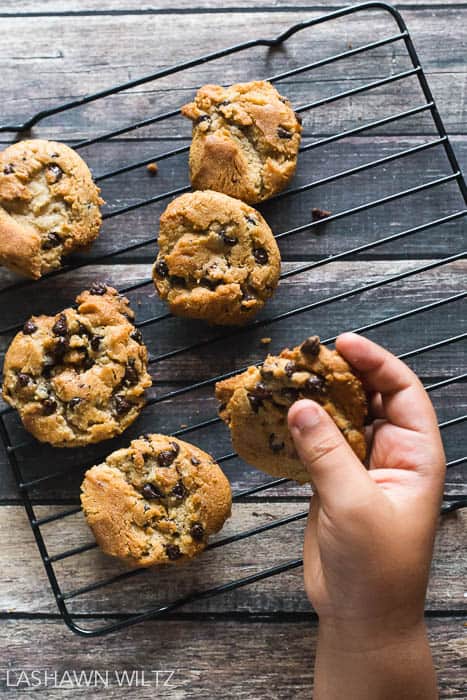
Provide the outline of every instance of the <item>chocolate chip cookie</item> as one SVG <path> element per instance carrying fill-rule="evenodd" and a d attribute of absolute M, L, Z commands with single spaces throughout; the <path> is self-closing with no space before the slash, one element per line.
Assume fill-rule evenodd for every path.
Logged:
<path fill-rule="evenodd" d="M 86 249 L 98 235 L 101 224 L 100 206 L 103 202 L 99 195 L 99 188 L 94 184 L 88 167 L 75 151 L 61 143 L 37 139 L 17 142 L 0 153 L 0 264 L 16 272 L 37 279 L 46 273 L 61 267 L 62 257 L 74 251 Z"/>
<path fill-rule="evenodd" d="M 205 85 L 198 90 L 195 100 L 182 108 L 182 114 L 193 121 L 193 132 L 189 158 L 191 182 L 195 189 L 210 189 L 219 191 L 251 203 L 259 202 L 267 199 L 285 187 L 295 172 L 302 130 L 300 116 L 294 112 L 288 99 L 282 97 L 268 81 L 236 84 L 226 88 L 216 85 Z"/>
<path fill-rule="evenodd" d="M 177 315 L 206 320 L 213 324 L 228 325 L 245 323 L 261 309 L 266 301 L 273 293 L 278 282 L 280 271 L 280 254 L 272 232 L 260 213 L 239 200 L 220 193 L 207 190 L 181 195 L 170 204 L 160 218 L 159 253 L 153 268 L 154 283 L 161 298 L 168 301 L 171 311 Z"/>
<path fill-rule="evenodd" d="M 147 567 L 156 564 L 178 562 L 195 556 L 206 547 L 209 535 L 219 531 L 230 514 L 231 504 L 231 492 L 229 482 L 220 468 L 209 455 L 193 445 L 164 435 L 150 434 L 132 441 L 130 447 L 113 452 L 103 463 L 93 467 L 86 473 L 82 486 L 81 502 L 86 519 L 103 551 L 138 567 Z"/>
<path fill-rule="evenodd" d="M 144 390 L 152 384 L 147 369 L 147 351 L 140 332 L 132 323 L 134 316 L 127 299 L 119 295 L 116 290 L 101 283 L 96 283 L 77 297 L 77 308 L 68 308 L 56 315 L 32 317 L 15 337 L 7 351 L 4 367 L 3 398 L 18 411 L 25 428 L 39 440 L 60 447 L 76 447 L 98 442 L 119 435 L 137 418 L 144 404 Z"/>
<path fill-rule="evenodd" d="M 331 351 L 320 343 L 318 336 L 312 336 L 294 350 L 284 349 L 279 356 L 269 355 L 261 366 L 248 368 L 245 372 L 220 382 L 216 386 L 216 396 L 221 403 L 219 413 L 230 429 L 234 447 L 243 459 L 254 466 L 276 477 L 286 477 L 302 483 L 310 481 L 309 474 L 298 458 L 287 424 L 287 412 L 292 403 L 301 398 L 309 398 L 319 402 L 333 419 L 358 457 L 363 461 L 367 452 L 364 434 L 364 422 L 366 414 L 366 397 L 361 382 L 352 372 L 345 360 L 335 351 Z"/>

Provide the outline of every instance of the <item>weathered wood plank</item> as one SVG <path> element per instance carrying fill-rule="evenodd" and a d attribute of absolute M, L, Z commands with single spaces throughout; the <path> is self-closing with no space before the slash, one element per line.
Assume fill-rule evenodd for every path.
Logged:
<path fill-rule="evenodd" d="M 204 348 L 201 353 L 185 353 L 158 364 L 159 381 L 180 381 L 212 376 L 261 359 L 266 352 L 259 339 L 269 335 L 274 339 L 271 349 L 278 350 L 283 343 L 296 344 L 310 331 L 318 332 L 323 338 L 452 296 L 462 291 L 465 278 L 465 261 L 443 264 L 431 271 L 413 273 L 404 279 L 382 285 L 364 293 L 325 304 L 298 314 L 299 324 L 296 317 L 281 319 L 253 331 L 248 327 L 244 330 L 211 328 L 203 323 L 175 317 L 145 326 L 144 335 L 152 357 L 207 339 L 219 338 L 219 344 Z M 377 283 L 436 262 L 426 258 L 421 261 L 336 262 L 283 279 L 275 295 L 258 318 L 269 319 L 308 304 L 319 303 L 363 286 Z M 35 285 L 33 295 L 18 294 L 16 300 L 5 301 L 3 323 L 23 323 L 31 313 L 55 312 L 71 303 L 76 293 L 94 281 L 103 279 L 120 287 L 150 278 L 150 267 L 146 265 L 113 265 L 107 268 L 87 267 L 64 285 L 59 278 L 49 281 L 40 295 Z M 374 336 L 386 343 L 395 352 L 411 350 L 432 340 L 439 340 L 462 330 L 462 317 L 456 318 L 464 307 L 462 302 L 453 302 L 431 313 L 437 324 L 435 328 L 427 326 L 425 315 L 417 315 L 382 328 Z M 157 297 L 151 281 L 145 286 L 128 294 L 140 323 L 163 314 L 168 309 Z M 431 375 L 442 368 L 435 363 L 429 371 L 423 354 L 416 368 L 422 374 L 427 369 Z M 457 344 L 436 352 L 436 357 L 447 358 L 443 353 L 457 352 Z M 301 262 L 283 264 L 284 272 L 300 267 Z M 2 336 L 2 350 L 6 347 L 9 338 Z M 229 341 L 237 338 L 231 349 L 222 337 Z"/>
<path fill-rule="evenodd" d="M 257 36 L 275 36 L 295 22 L 303 19 L 303 13 L 257 13 L 251 30 L 246 34 L 243 13 L 219 14 L 198 14 L 186 16 L 170 15 L 127 16 L 124 22 L 117 16 L 55 17 L 4 19 L 0 50 L 3 57 L 2 76 L 5 93 L 16 96 L 5 104 L 3 119 L 17 121 L 44 107 L 145 74 L 194 57 L 199 53 L 198 46 L 211 51 Z M 188 98 L 197 84 L 221 79 L 226 82 L 273 74 L 348 49 L 349 43 L 356 46 L 395 32 L 391 18 L 377 14 L 368 23 L 354 17 L 301 32 L 289 41 L 284 49 L 277 51 L 253 50 L 247 63 L 243 54 L 236 54 L 153 84 L 143 85 L 125 96 L 111 98 L 105 123 L 108 128 L 121 125 L 128 117 L 143 118 L 171 104 L 175 106 Z M 467 76 L 462 60 L 462 34 L 453 34 L 452 27 L 462 25 L 466 11 L 453 8 L 440 14 L 415 12 L 409 21 L 436 96 L 442 105 L 448 129 L 457 132 L 465 131 L 465 83 Z M 401 42 L 374 50 L 374 54 L 364 55 L 314 71 L 310 80 L 298 75 L 296 99 L 310 101 L 334 92 L 367 80 L 403 70 L 409 65 Z M 97 131 L 102 127 L 102 105 L 98 104 L 49 121 L 54 134 L 60 135 L 57 126 L 67 123 L 61 137 L 76 138 Z M 416 94 L 410 83 L 406 89 L 395 83 L 375 99 L 361 103 L 361 112 L 372 115 L 384 106 L 402 109 Z M 328 110 L 328 119 L 311 120 L 306 126 L 317 134 L 340 123 L 344 129 L 350 118 L 348 106 L 347 118 L 336 109 Z M 450 34 L 453 38 L 448 44 L 434 40 L 442 33 Z M 171 37 L 170 42 L 158 41 L 161 34 Z M 86 36 L 86 51 L 83 51 L 82 36 Z M 161 134 L 160 126 L 153 134 Z M 21 33 L 16 29 L 21 21 Z M 45 133 L 42 128 L 35 133 Z"/>
<path fill-rule="evenodd" d="M 82 2 L 77 0 L 4 0 L 2 7 L 4 12 L 13 16 L 25 13 L 32 13 L 36 15 L 54 13 L 66 14 L 91 12 L 129 14 L 155 14 L 169 12 L 176 15 L 181 10 L 190 14 L 202 11 L 211 13 L 217 11 L 222 13 L 226 10 L 244 13 L 247 17 L 251 13 L 262 11 L 274 12 L 295 11 L 300 8 L 307 13 L 311 10 L 323 13 L 329 12 L 339 9 L 345 5 L 333 0 L 317 0 L 313 3 L 308 0 L 296 0 L 293 4 L 288 0 L 256 0 L 254 6 L 237 0 L 226 0 L 221 3 L 214 0 L 178 0 L 175 6 L 168 0 L 160 0 L 156 2 L 138 2 L 138 6 L 134 7 L 128 0 L 86 0 Z M 409 15 L 416 10 L 423 11 L 427 9 L 440 12 L 447 6 L 455 5 L 456 7 L 466 5 L 455 0 L 414 0 L 410 2 L 392 3 L 400 10 Z"/>
<path fill-rule="evenodd" d="M 335 214 L 435 180 L 450 173 L 442 146 L 436 146 L 312 188 L 294 195 L 282 196 L 260 207 L 276 235 L 311 222 L 311 208 L 317 206 L 331 210 Z M 423 225 L 463 209 L 464 205 L 456 183 L 451 182 L 319 226 L 281 239 L 280 248 L 284 259 L 303 260 L 335 254 L 373 243 L 395 233 Z M 432 141 L 434 137 L 414 138 L 368 137 L 331 144 L 303 153 L 291 189 L 304 186 L 400 153 Z M 89 253 L 74 260 L 86 262 L 133 244 L 148 241 L 146 245 L 121 256 L 118 261 L 152 261 L 155 256 L 159 216 L 170 200 L 169 196 L 160 201 L 106 220 L 100 236 Z M 109 213 L 188 185 L 187 156 L 183 155 L 160 161 L 158 177 L 151 177 L 144 166 L 129 173 L 101 181 L 103 194 L 108 203 L 105 209 Z M 142 161 L 172 149 L 178 144 L 167 141 L 155 144 L 145 141 L 126 143 L 109 143 L 82 151 L 97 175 L 111 171 L 128 164 Z M 465 220 L 459 219 L 403 238 L 404 255 L 411 257 L 433 257 L 463 250 Z M 364 251 L 365 258 L 400 257 L 401 242 L 397 241 Z M 463 138 L 454 142 L 461 165 L 467 165 L 467 139 Z M 0 286 L 8 285 L 19 280 L 17 275 L 0 270 Z M 40 282 L 35 289 L 42 289 L 45 282 Z"/>
<path fill-rule="evenodd" d="M 222 698 L 240 700 L 274 700 L 308 700 L 312 695 L 313 663 L 316 646 L 317 623 L 305 616 L 301 620 L 275 624 L 262 620 L 203 620 L 201 625 L 199 621 L 177 620 L 145 623 L 120 634 L 100 639 L 84 639 L 73 636 L 59 620 L 25 620 L 4 622 L 1 627 L 0 640 L 6 652 L 4 665 L 17 670 L 43 670 L 52 674 L 47 687 L 42 689 L 50 700 L 55 700 L 71 693 L 75 695 L 104 692 L 107 698 L 121 698 L 123 693 L 149 699 L 159 696 L 173 700 L 188 700 L 218 696 L 221 688 Z M 460 618 L 446 619 L 435 618 L 427 620 L 430 640 L 437 669 L 440 698 L 465 698 L 465 676 L 463 667 L 463 622 Z M 67 679 L 66 672 L 87 672 L 93 690 L 87 690 L 82 676 L 82 688 L 73 690 L 71 684 L 53 688 L 55 671 L 58 679 Z M 35 695 L 26 685 L 11 687 L 20 677 L 12 672 L 9 677 L 10 689 L 3 670 L 0 687 L 5 698 L 17 698 L 19 693 Z M 133 679 L 132 687 L 119 687 L 116 673 L 121 675 L 124 670 L 140 672 Z M 107 673 L 108 687 L 103 686 L 96 672 Z M 142 686 L 143 672 L 146 685 Z"/>
<path fill-rule="evenodd" d="M 308 334 L 318 331 L 323 338 L 451 296 L 464 288 L 465 263 L 458 262 L 428 273 L 419 274 L 343 301 L 335 302 L 254 330 L 231 336 L 232 331 L 222 331 L 223 340 L 154 364 L 152 368 L 156 385 L 149 395 L 163 396 L 172 389 L 243 367 L 262 358 L 268 352 L 278 352 L 283 346 L 297 344 Z M 42 446 L 38 465 L 36 444 L 18 452 L 26 479 L 31 479 L 49 473 L 51 464 L 59 458 L 63 468 L 77 463 L 86 464 L 142 432 L 153 430 L 167 433 L 212 417 L 216 409 L 211 385 L 147 408 L 134 426 L 117 441 L 86 450 L 58 451 Z M 299 307 L 308 302 L 325 298 L 418 265 L 414 262 L 391 262 L 372 263 L 334 263 L 305 276 L 288 278 L 267 310 L 269 316 Z M 457 301 L 432 311 L 430 317 L 425 313 L 387 325 L 369 334 L 397 353 L 406 352 L 463 332 L 463 301 Z M 219 331 L 194 322 L 173 319 L 145 327 L 143 331 L 152 357 L 208 339 L 219 337 Z M 461 341 L 410 359 L 409 364 L 429 383 L 437 382 L 437 377 L 454 376 L 465 372 L 465 348 Z M 79 276 L 80 284 L 76 288 L 55 286 L 34 301 L 38 310 L 56 310 L 68 304 L 76 291 L 103 275 L 91 267 Z M 441 421 L 465 414 L 464 386 L 459 384 L 434 392 L 433 398 Z M 227 430 L 220 424 L 216 427 L 191 433 L 190 438 L 218 457 L 231 451 Z M 140 320 L 161 314 L 165 308 L 155 299 L 154 290 L 150 286 L 130 295 Z M 146 266 L 115 266 L 105 270 L 105 278 L 124 286 L 150 273 Z M 464 456 L 463 424 L 445 430 L 448 460 Z M 227 470 L 236 488 L 261 481 L 262 475 L 241 465 L 228 463 Z M 76 493 L 77 480 L 73 479 L 66 485 L 61 481 L 45 485 L 45 489 L 34 493 L 38 497 L 69 497 Z M 13 413 L 8 419 L 13 441 L 22 443 L 27 437 Z M 15 493 L 11 480 L 6 479 L 0 498 L 14 497 Z M 460 468 L 449 475 L 449 484 L 461 483 L 465 469 Z M 17 304 L 12 309 L 11 322 L 26 317 Z M 269 347 L 259 341 L 264 335 L 273 338 Z M 0 453 L 0 464 L 5 465 L 5 455 Z M 21 308 L 27 305 L 21 295 Z"/>
<path fill-rule="evenodd" d="M 304 519 L 206 553 L 196 560 L 179 567 L 155 568 L 130 579 L 80 596 L 68 603 L 75 614 L 97 613 L 110 614 L 142 611 L 152 606 L 169 602 L 190 591 L 201 590 L 301 557 Z M 0 583 L 0 612 L 55 613 L 55 604 L 31 531 L 21 506 L 2 506 L 0 510 L 0 561 L 3 573 Z M 465 608 L 464 584 L 467 568 L 463 547 L 467 530 L 467 513 L 461 511 L 441 518 L 437 537 L 434 561 L 425 610 L 460 610 Z M 184 607 L 181 612 L 265 613 L 281 612 L 288 613 L 309 611 L 310 607 L 303 592 L 302 569 L 298 568 L 235 591 Z M 100 581 L 126 568 L 94 549 L 53 564 L 64 592 Z M 234 503 L 232 516 L 217 538 L 248 530 L 307 509 L 307 501 L 298 503 Z M 80 513 L 41 527 L 50 556 L 94 541 Z M 63 510 L 63 506 L 36 506 L 37 518 Z"/>
<path fill-rule="evenodd" d="M 30 496 L 40 502 L 66 502 L 77 503 L 79 498 L 79 488 L 86 466 L 94 462 L 100 462 L 110 451 L 127 445 L 132 438 L 144 432 L 156 432 L 169 433 L 179 430 L 181 426 L 197 424 L 216 415 L 216 402 L 209 387 L 204 392 L 193 392 L 165 402 L 158 406 L 146 409 L 136 423 L 120 438 L 110 442 L 80 450 L 58 450 L 32 442 L 31 446 L 17 452 L 25 481 L 31 481 L 57 472 L 61 475 L 43 482 L 31 489 Z M 440 422 L 467 414 L 466 383 L 457 383 L 431 393 Z M 232 449 L 228 431 L 223 424 L 219 424 L 188 432 L 184 437 L 218 458 L 230 453 Z M 238 459 L 225 461 L 222 465 L 235 491 L 265 483 L 271 478 Z M 448 461 L 466 456 L 465 436 L 465 422 L 444 430 L 443 434 Z M 0 486 L 0 501 L 5 502 L 11 500 L 17 503 L 18 493 L 4 451 L 0 450 L 0 468 L 3 474 Z M 466 491 L 467 469 L 466 464 L 449 470 L 446 481 L 446 493 L 462 493 Z M 301 487 L 295 484 L 287 484 L 278 489 L 261 493 L 259 497 L 279 496 L 283 498 L 308 495 L 308 487 Z M 17 429 L 17 418 L 12 416 L 8 424 L 14 424 L 12 431 L 15 443 L 28 439 L 28 435 L 21 429 Z M 171 386 L 159 386 L 158 395 L 167 394 Z"/>

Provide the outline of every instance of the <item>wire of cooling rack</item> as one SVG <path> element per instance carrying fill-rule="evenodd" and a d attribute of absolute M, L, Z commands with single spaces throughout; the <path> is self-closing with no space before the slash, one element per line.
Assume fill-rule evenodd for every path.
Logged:
<path fill-rule="evenodd" d="M 377 10 L 389 13 L 396 23 L 399 32 L 269 77 L 274 82 L 363 54 L 375 48 L 398 43 L 404 46 L 412 64 L 411 68 L 297 107 L 295 111 L 304 112 L 393 83 L 403 84 L 406 79 L 416 77 L 425 100 L 416 106 L 330 135 L 301 146 L 302 153 L 424 113 L 431 115 L 438 137 L 426 142 L 282 192 L 274 198 L 298 197 L 305 191 L 383 166 L 431 149 L 443 148 L 451 171 L 435 179 L 332 214 L 318 222 L 311 221 L 276 234 L 279 241 L 330 222 L 346 218 L 392 202 L 404 201 L 421 192 L 433 191 L 449 183 L 456 185 L 463 199 L 463 206 L 448 214 L 395 233 L 388 233 L 369 243 L 295 267 L 282 273 L 282 280 L 398 241 L 404 241 L 413 235 L 463 219 L 467 214 L 467 187 L 404 21 L 399 12 L 385 2 L 369 2 L 353 6 L 295 25 L 275 38 L 250 41 L 215 52 L 37 113 L 21 124 L 0 126 L 0 131 L 25 131 L 45 118 L 211 61 L 259 46 L 278 46 L 297 33 L 323 23 L 360 12 Z M 64 475 L 64 470 L 55 471 L 31 480 L 24 476 L 21 460 L 22 451 L 35 444 L 29 439 L 12 439 L 7 423 L 11 408 L 0 410 L 0 432 L 60 613 L 69 628 L 80 635 L 93 636 L 115 631 L 150 618 L 160 617 L 187 604 L 216 596 L 300 567 L 303 560 L 294 559 L 216 586 L 193 592 L 163 606 L 154 606 L 142 613 L 129 614 L 122 619 L 90 629 L 78 624 L 68 605 L 68 601 L 143 574 L 145 570 L 137 569 L 120 573 L 72 590 L 62 590 L 54 566 L 57 562 L 71 559 L 95 548 L 94 541 L 50 555 L 41 530 L 44 525 L 58 522 L 81 511 L 77 506 L 40 518 L 35 513 L 31 492 L 38 485 Z M 228 338 L 367 292 L 418 274 L 441 268 L 464 258 L 465 252 L 447 255 L 439 259 L 312 302 L 265 319 L 254 321 L 245 327 L 214 333 L 207 339 L 172 349 L 150 359 L 153 364 Z M 465 298 L 467 292 L 460 292 L 369 323 L 351 330 L 363 333 L 453 304 Z M 308 511 L 304 510 L 212 542 L 207 549 L 216 549 L 304 519 Z M 74 147 L 79 149 L 177 116 L 180 109 L 174 109 L 82 141 Z M 104 254 L 72 262 L 62 269 L 47 275 L 45 279 L 66 274 L 87 265 L 113 260 L 115 256 L 134 251 L 154 242 L 149 238 Z M 101 173 L 95 180 L 104 181 L 139 168 L 154 160 L 161 161 L 187 152 L 188 147 L 183 146 Z M 241 370 L 237 369 L 172 390 L 148 400 L 149 406 L 207 386 Z M 109 219 L 172 197 L 186 191 L 188 187 L 173 187 L 168 191 L 126 206 L 106 212 L 105 218 Z M 465 340 L 467 333 L 461 333 L 402 353 L 401 359 L 412 358 Z M 284 485 L 288 479 L 277 479 L 236 492 L 234 502 L 247 500 L 256 494 Z M 467 506 L 467 496 L 446 496 L 440 512 L 444 514 Z M 173 435 L 184 435 L 197 430 L 209 430 L 220 420 L 217 416 L 177 430 Z M 434 392 L 443 387 L 465 381 L 467 374 L 459 374 L 426 385 L 427 391 Z M 141 328 L 171 320 L 171 313 L 164 313 L 136 324 Z M 441 430 L 465 422 L 467 415 L 460 415 L 438 424 Z M 31 286 L 31 282 L 21 282 L 1 289 L 0 294 L 20 291 Z M 123 293 L 136 291 L 153 281 L 147 279 L 118 289 Z M 454 468 L 467 462 L 467 455 L 450 460 L 447 468 Z M 234 452 L 216 457 L 220 464 L 236 457 Z M 21 326 L 11 325 L 0 330 L 5 334 L 16 330 Z M 322 341 L 331 344 L 335 336 Z"/>

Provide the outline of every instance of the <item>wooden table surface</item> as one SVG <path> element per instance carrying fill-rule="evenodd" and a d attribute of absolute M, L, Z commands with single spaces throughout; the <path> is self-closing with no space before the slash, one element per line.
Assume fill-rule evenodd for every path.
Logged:
<path fill-rule="evenodd" d="M 302 590 L 302 568 L 181 609 L 178 613 L 104 637 L 87 639 L 72 634 L 61 620 L 5 455 L 0 451 L 0 688 L 6 697 L 80 697 L 136 695 L 141 698 L 311 698 L 312 674 L 317 622 Z M 3 0 L 0 10 L 1 123 L 16 123 L 47 107 L 248 39 L 275 36 L 291 25 L 339 7 L 332 2 L 211 0 L 136 2 L 129 0 Z M 31 134 L 75 143 L 182 105 L 203 82 L 231 82 L 269 76 L 398 32 L 387 14 L 375 11 L 301 32 L 277 50 L 254 49 L 171 76 L 41 122 Z M 466 261 L 457 260 L 257 329 L 152 365 L 157 394 L 243 366 L 264 356 L 263 335 L 273 338 L 268 349 L 277 350 L 315 331 L 325 338 L 457 294 L 465 288 Z M 304 520 L 211 552 L 177 570 L 151 572 L 69 601 L 73 612 L 84 627 L 99 625 L 195 590 L 251 574 L 300 555 Z M 465 218 L 421 232 L 396 243 L 373 248 L 285 280 L 263 318 L 461 253 L 465 239 Z M 467 169 L 467 2 L 413 0 L 400 4 L 462 168 Z M 465 675 L 466 536 L 467 510 L 441 518 L 425 612 L 443 698 L 467 698 Z M 356 247 L 463 208 L 456 184 L 450 183 L 281 240 L 284 270 Z M 437 146 L 357 175 L 328 183 L 261 207 L 277 233 L 309 221 L 311 206 L 338 212 L 433 179 L 448 171 L 442 147 Z M 134 252 L 60 276 L 0 297 L 2 326 L 19 323 L 31 313 L 58 310 L 92 280 L 104 278 L 122 287 L 148 278 L 156 244 L 152 242 Z M 304 184 L 436 138 L 428 113 L 422 114 L 313 149 L 302 155 L 294 185 Z M 396 42 L 286 80 L 279 87 L 298 106 L 410 68 L 402 42 Z M 414 77 L 305 112 L 304 144 L 414 106 L 423 102 Z M 33 445 L 20 450 L 20 462 L 28 479 L 65 469 L 65 476 L 40 483 L 32 492 L 37 518 L 76 506 L 84 465 L 110 449 L 108 445 L 77 452 L 51 450 Z M 81 150 L 96 175 L 189 143 L 189 124 L 177 117 Z M 465 307 L 458 300 L 432 311 L 380 327 L 367 334 L 399 354 L 464 332 Z M 109 212 L 187 183 L 186 154 L 160 162 L 158 176 L 151 177 L 144 166 L 101 183 Z M 117 444 L 149 429 L 165 432 L 211 417 L 215 410 L 211 386 L 152 406 Z M 288 484 L 235 505 L 226 535 L 307 509 L 308 489 Z M 107 220 L 91 255 L 100 255 L 135 242 L 156 237 L 158 217 L 166 200 Z M 58 579 L 66 592 L 122 570 L 94 549 L 56 564 Z M 407 360 L 427 385 L 465 372 L 465 346 L 459 341 Z M 172 320 L 143 328 L 152 357 L 214 333 L 194 323 Z M 79 512 L 41 528 L 51 555 L 92 540 Z M 431 393 L 441 423 L 466 413 L 465 383 L 457 382 Z M 222 425 L 190 434 L 189 438 L 218 456 L 229 451 L 228 435 Z M 141 321 L 164 311 L 150 284 L 129 295 Z M 265 477 L 235 460 L 224 464 L 235 491 L 264 481 Z M 465 423 L 443 430 L 449 461 L 465 456 Z M 449 470 L 445 493 L 450 497 L 466 492 L 465 464 Z M 89 673 L 92 690 L 67 682 L 66 671 Z M 123 691 L 114 672 L 138 672 Z M 17 441 L 26 437 L 12 417 L 9 428 Z M 0 270 L 0 285 L 11 285 L 15 276 Z M 26 670 L 35 690 L 20 682 L 19 670 Z M 14 134 L 0 134 L 3 145 L 16 138 Z M 3 336 L 2 354 L 11 336 Z"/>

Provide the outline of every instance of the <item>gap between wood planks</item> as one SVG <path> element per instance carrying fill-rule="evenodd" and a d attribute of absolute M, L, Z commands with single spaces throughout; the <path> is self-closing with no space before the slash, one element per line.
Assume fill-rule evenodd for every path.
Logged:
<path fill-rule="evenodd" d="M 212 14 L 227 14 L 231 13 L 240 14 L 281 13 L 312 12 L 321 12 L 326 15 L 350 5 L 359 3 L 343 2 L 342 4 L 330 5 L 323 4 L 305 5 L 248 6 L 220 7 L 185 7 L 125 9 L 79 10 L 71 10 L 8 12 L 0 12 L 0 17 L 7 18 L 60 17 L 111 16 L 183 15 Z M 452 10 L 467 10 L 467 2 L 441 3 L 422 2 L 424 3 L 394 3 L 395 8 L 402 12 L 407 11 L 416 12 L 421 11 Z"/>

